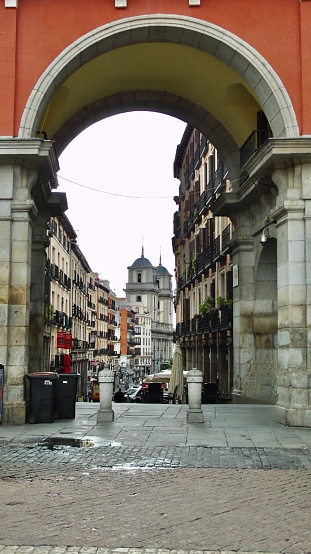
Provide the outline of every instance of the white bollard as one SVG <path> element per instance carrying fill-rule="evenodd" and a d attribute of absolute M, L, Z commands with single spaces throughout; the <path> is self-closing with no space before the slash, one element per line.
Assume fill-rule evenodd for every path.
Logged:
<path fill-rule="evenodd" d="M 112 370 L 108 369 L 103 369 L 99 374 L 98 378 L 99 384 L 100 408 L 97 414 L 97 423 L 101 423 L 114 421 L 114 412 L 112 409 L 112 398 L 113 394 L 114 374 Z"/>
<path fill-rule="evenodd" d="M 202 391 L 203 375 L 201 371 L 194 368 L 188 372 L 187 378 L 188 390 L 188 398 L 189 408 L 187 412 L 187 422 L 192 423 L 200 423 L 204 422 L 204 415 L 201 407 Z"/>

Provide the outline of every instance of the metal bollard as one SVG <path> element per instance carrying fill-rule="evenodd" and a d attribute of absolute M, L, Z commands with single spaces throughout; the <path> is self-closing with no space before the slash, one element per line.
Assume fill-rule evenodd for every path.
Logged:
<path fill-rule="evenodd" d="M 97 423 L 101 423 L 114 421 L 114 412 L 112 409 L 112 398 L 113 394 L 114 374 L 112 370 L 108 369 L 103 369 L 105 370 L 100 371 L 98 376 L 99 386 L 100 406 L 99 410 L 97 414 Z"/>
<path fill-rule="evenodd" d="M 187 412 L 187 422 L 192 423 L 204 423 L 204 415 L 201 406 L 202 391 L 203 375 L 201 371 L 194 368 L 188 372 L 187 378 L 188 390 L 188 398 L 189 408 Z"/>

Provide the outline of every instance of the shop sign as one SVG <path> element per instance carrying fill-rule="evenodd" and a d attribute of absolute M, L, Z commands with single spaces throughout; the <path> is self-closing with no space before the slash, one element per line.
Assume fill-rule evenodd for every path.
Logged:
<path fill-rule="evenodd" d="M 63 332 L 58 332 L 57 335 L 57 348 L 66 349 L 71 349 L 72 347 L 72 334 L 67 333 Z"/>

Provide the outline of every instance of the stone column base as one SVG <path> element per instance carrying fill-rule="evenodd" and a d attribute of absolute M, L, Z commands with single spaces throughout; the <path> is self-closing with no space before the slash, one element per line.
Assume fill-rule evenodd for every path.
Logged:
<path fill-rule="evenodd" d="M 275 406 L 274 411 L 274 420 L 283 425 L 297 427 L 311 427 L 311 409 L 291 408 L 286 408 L 278 406 Z"/>
<path fill-rule="evenodd" d="M 25 424 L 26 420 L 27 409 L 28 403 L 24 402 L 13 402 L 15 403 L 8 402 L 4 402 L 3 409 L 3 424 L 16 425 L 21 425 Z"/>
<path fill-rule="evenodd" d="M 190 423 L 203 423 L 204 421 L 204 415 L 202 409 L 198 409 L 189 409 L 187 412 L 187 422 Z"/>
<path fill-rule="evenodd" d="M 100 409 L 97 413 L 97 423 L 111 422 L 114 421 L 114 411 L 111 409 Z"/>

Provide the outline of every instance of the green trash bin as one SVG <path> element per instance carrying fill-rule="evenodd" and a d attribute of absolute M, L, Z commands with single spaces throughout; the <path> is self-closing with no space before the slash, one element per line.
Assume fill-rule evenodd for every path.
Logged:
<path fill-rule="evenodd" d="M 26 377 L 29 381 L 30 389 L 30 401 L 29 412 L 27 418 L 27 423 L 50 423 L 54 422 L 55 404 L 55 385 L 58 379 L 58 374 L 50 372 L 36 372 L 27 374 Z"/>
<path fill-rule="evenodd" d="M 74 419 L 75 417 L 77 390 L 78 380 L 81 374 L 67 373 L 59 373 L 56 383 L 55 411 L 55 418 L 60 419 Z"/>

